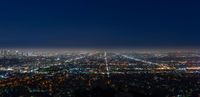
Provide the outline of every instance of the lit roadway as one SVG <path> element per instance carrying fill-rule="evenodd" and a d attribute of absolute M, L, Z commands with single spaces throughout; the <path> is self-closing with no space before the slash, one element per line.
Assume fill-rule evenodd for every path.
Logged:
<path fill-rule="evenodd" d="M 159 67 L 159 64 L 157 63 L 155 63 L 148 61 L 140 59 L 137 58 L 132 56 L 133 57 L 125 55 L 120 55 L 122 56 L 129 59 L 141 62 L 152 65 L 158 65 Z"/>
<path fill-rule="evenodd" d="M 107 52 L 105 50 L 104 55 L 105 62 L 106 68 L 107 76 L 109 79 L 110 75 L 109 68 L 107 58 Z"/>

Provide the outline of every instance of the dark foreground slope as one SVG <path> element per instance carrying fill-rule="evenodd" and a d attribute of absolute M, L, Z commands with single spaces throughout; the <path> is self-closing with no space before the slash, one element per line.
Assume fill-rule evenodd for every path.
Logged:
<path fill-rule="evenodd" d="M 1 80 L 0 81 L 0 96 L 5 97 L 30 97 L 28 96 L 37 97 L 93 97 L 200 97 L 200 74 L 188 73 L 181 74 L 169 73 L 155 73 L 157 74 L 150 73 L 146 73 L 124 74 L 112 74 L 109 78 L 105 75 L 85 74 L 77 74 L 75 75 L 65 74 L 57 74 L 53 76 L 49 76 L 40 74 L 19 74 L 18 77 L 13 77 Z"/>

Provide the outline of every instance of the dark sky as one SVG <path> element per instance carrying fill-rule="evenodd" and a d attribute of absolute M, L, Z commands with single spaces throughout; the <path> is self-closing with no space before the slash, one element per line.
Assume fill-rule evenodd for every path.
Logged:
<path fill-rule="evenodd" d="M 0 47 L 12 47 L 41 46 L 64 47 L 80 47 L 84 46 L 95 47 L 121 47 L 152 46 L 200 46 L 200 0 L 193 1 L 191 0 L 143 0 L 0 0 Z"/>

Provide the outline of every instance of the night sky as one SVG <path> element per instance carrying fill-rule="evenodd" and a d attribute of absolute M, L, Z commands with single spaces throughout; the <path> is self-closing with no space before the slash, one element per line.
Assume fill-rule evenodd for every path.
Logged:
<path fill-rule="evenodd" d="M 50 47 L 141 47 L 146 46 L 144 47 L 171 46 L 179 47 L 186 46 L 200 46 L 200 0 L 193 1 L 191 0 L 143 0 L 0 0 L 0 47 L 31 47 L 29 46 L 41 47 L 45 46 Z"/>

